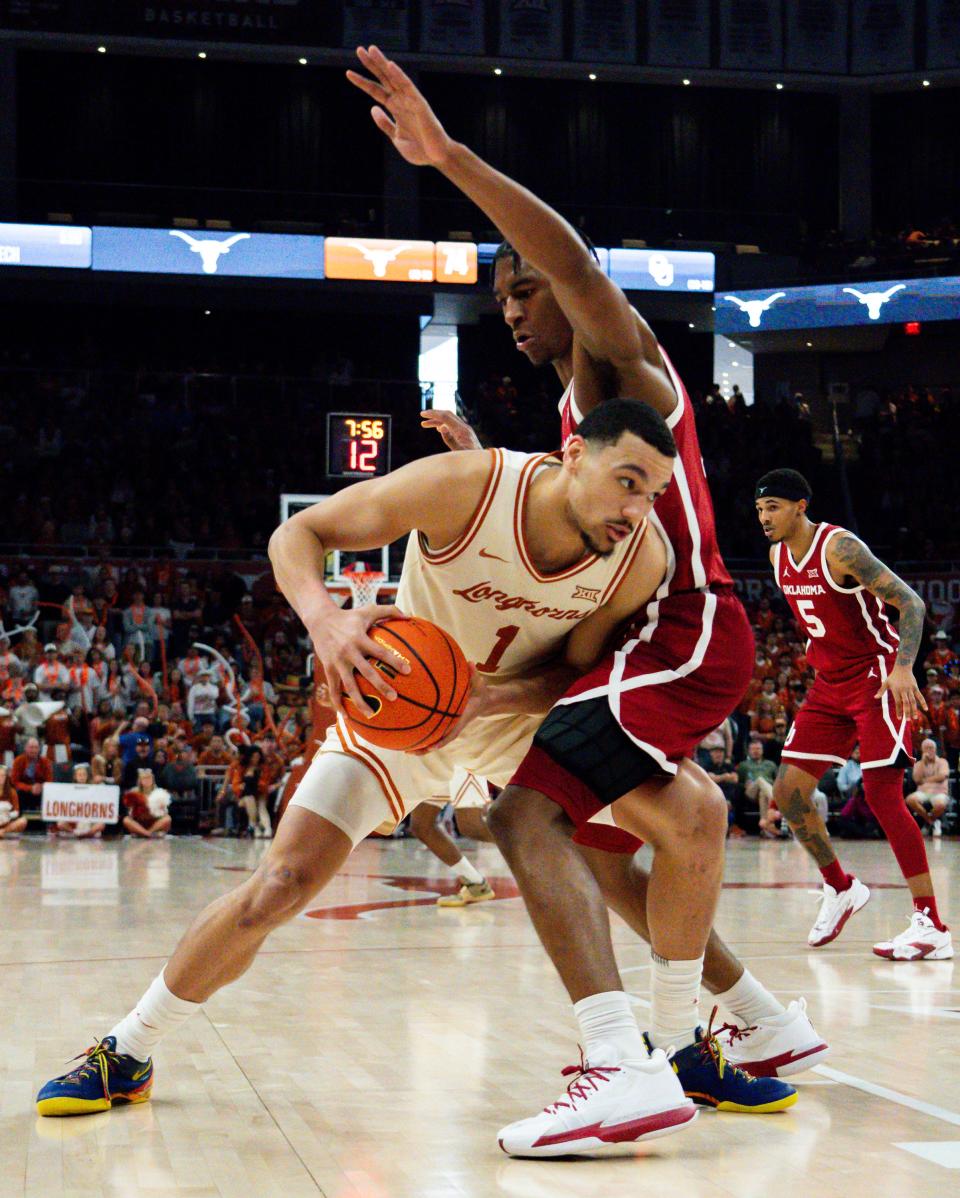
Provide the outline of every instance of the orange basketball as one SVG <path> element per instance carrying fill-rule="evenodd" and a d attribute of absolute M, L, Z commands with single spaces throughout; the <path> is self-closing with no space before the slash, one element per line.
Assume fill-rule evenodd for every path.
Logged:
<path fill-rule="evenodd" d="M 443 737 L 462 712 L 470 687 L 469 666 L 457 642 L 440 627 L 424 619 L 412 618 L 388 618 L 373 625 L 370 631 L 372 639 L 394 651 L 411 666 L 410 674 L 397 673 L 389 663 L 372 658 L 367 659 L 388 678 L 398 697 L 393 701 L 386 700 L 360 674 L 355 675 L 359 690 L 376 714 L 369 720 L 359 713 L 349 697 L 344 697 L 345 716 L 357 735 L 378 746 L 403 751 L 428 748 Z"/>

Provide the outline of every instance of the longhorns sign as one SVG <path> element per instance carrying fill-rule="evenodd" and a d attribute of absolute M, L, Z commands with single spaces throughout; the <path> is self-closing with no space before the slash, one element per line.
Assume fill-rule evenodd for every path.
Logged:
<path fill-rule="evenodd" d="M 477 282 L 477 248 L 475 244 L 464 242 L 434 242 L 427 241 L 326 237 L 324 245 L 325 266 L 324 272 L 327 278 L 379 281 L 470 284 Z"/>

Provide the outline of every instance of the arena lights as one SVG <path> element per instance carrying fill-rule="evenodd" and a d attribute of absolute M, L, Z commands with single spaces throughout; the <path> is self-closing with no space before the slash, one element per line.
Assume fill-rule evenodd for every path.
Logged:
<path fill-rule="evenodd" d="M 301 65 L 307 65 L 309 60 L 305 57 L 300 57 L 297 62 Z"/>
<path fill-rule="evenodd" d="M 101 54 L 106 54 L 106 48 L 103 44 L 97 47 L 97 52 Z"/>
<path fill-rule="evenodd" d="M 499 77 L 503 73 L 501 68 L 495 67 L 493 70 L 494 75 Z"/>
<path fill-rule="evenodd" d="M 198 58 L 202 60 L 206 59 L 208 54 L 204 51 L 200 51 L 198 54 Z"/>
<path fill-rule="evenodd" d="M 688 78 L 683 78 L 682 82 L 683 86 L 690 86 L 692 81 Z"/>
<path fill-rule="evenodd" d="M 591 81 L 596 81 L 598 77 L 596 73 L 590 72 L 587 78 Z"/>
<path fill-rule="evenodd" d="M 930 80 L 926 79 L 925 78 L 922 82 L 922 86 L 925 88 L 930 88 L 931 84 Z"/>
<path fill-rule="evenodd" d="M 776 90 L 781 91 L 785 88 L 782 82 L 778 82 L 775 84 Z"/>

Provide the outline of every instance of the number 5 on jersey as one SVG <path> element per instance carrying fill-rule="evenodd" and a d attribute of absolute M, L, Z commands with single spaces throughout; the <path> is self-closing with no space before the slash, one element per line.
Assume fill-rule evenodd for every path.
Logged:
<path fill-rule="evenodd" d="M 817 638 L 822 637 L 827 633 L 823 622 L 813 613 L 814 601 L 809 599 L 797 599 L 796 605 L 805 627 L 810 636 Z"/>

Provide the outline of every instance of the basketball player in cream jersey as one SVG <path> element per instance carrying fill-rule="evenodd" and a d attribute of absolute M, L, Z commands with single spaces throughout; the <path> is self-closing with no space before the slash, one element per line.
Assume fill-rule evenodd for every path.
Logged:
<path fill-rule="evenodd" d="M 279 586 L 309 631 L 338 717 L 290 802 L 270 848 L 253 878 L 208 906 L 183 937 L 171 958 L 134 1009 L 90 1052 L 83 1065 L 41 1088 L 37 1109 L 44 1115 L 83 1114 L 149 1098 L 152 1080 L 151 1050 L 164 1033 L 184 1020 L 221 987 L 244 973 L 270 931 L 299 913 L 334 876 L 360 840 L 386 821 L 395 824 L 420 801 L 444 790 L 457 765 L 504 785 L 521 760 L 544 713 L 566 688 L 572 674 L 590 666 L 617 625 L 656 591 L 667 565 L 663 542 L 645 526 L 653 501 L 669 484 L 676 447 L 663 419 L 646 405 L 624 399 L 603 406 L 561 454 L 526 455 L 500 450 L 440 455 L 411 463 L 383 478 L 361 482 L 291 517 L 271 537 L 270 556 Z M 370 745 L 341 718 L 345 693 L 367 714 L 354 673 L 362 674 L 388 702 L 395 694 L 388 679 L 366 659 L 371 654 L 405 673 L 410 669 L 368 635 L 376 620 L 405 612 L 439 622 L 454 636 L 477 669 L 464 713 L 441 747 L 419 756 Z M 342 611 L 323 586 L 323 559 L 329 550 L 367 550 L 409 535 L 396 607 L 370 606 Z M 658 1062 L 659 1086 L 681 1122 L 693 1111 L 666 1062 Z"/>
<path fill-rule="evenodd" d="M 652 949 L 650 1045 L 678 1050 L 673 1063 L 687 1093 L 705 1106 L 754 1111 L 777 1111 L 797 1100 L 791 1087 L 751 1083 L 739 1069 L 724 1068 L 720 1042 L 700 1027 L 697 1005 L 723 873 L 726 805 L 718 789 L 690 759 L 698 742 L 733 710 L 748 685 L 753 635 L 718 550 L 712 507 L 689 397 L 652 331 L 598 265 L 575 230 L 543 201 L 449 136 L 412 79 L 373 45 L 356 52 L 367 75 L 347 71 L 348 80 L 372 100 L 371 118 L 401 156 L 414 165 L 433 167 L 483 211 L 505 240 L 494 289 L 518 349 L 534 364 L 552 364 L 565 388 L 563 436 L 572 435 L 577 414 L 592 416 L 616 395 L 648 402 L 669 424 L 678 448 L 673 479 L 650 517 L 668 550 L 668 571 L 643 620 L 559 701 L 539 729 L 523 764 L 489 812 L 489 824 L 523 894 L 532 921 L 570 996 L 587 1053 L 579 1077 L 557 1103 L 502 1130 L 498 1141 L 507 1154 L 548 1155 L 597 1147 L 602 1140 L 663 1134 L 674 1113 L 661 1114 L 643 1064 L 647 1051 L 616 965 L 599 875 L 620 895 L 631 892 L 646 912 Z M 780 1037 L 817 1038 L 799 1003 L 785 1009 L 743 970 L 736 984 L 762 1022 L 768 1047 Z M 632 858 L 643 838 L 654 846 L 654 867 L 648 877 Z M 455 425 L 435 421 L 447 446 L 457 445 Z M 596 839 L 597 817 L 611 814 L 617 825 Z M 610 851 L 587 860 L 574 843 Z"/>

